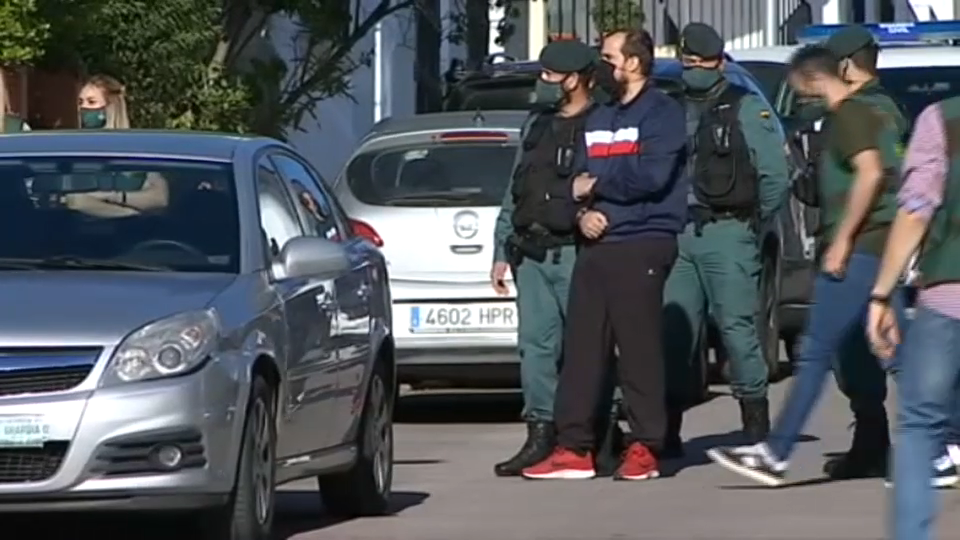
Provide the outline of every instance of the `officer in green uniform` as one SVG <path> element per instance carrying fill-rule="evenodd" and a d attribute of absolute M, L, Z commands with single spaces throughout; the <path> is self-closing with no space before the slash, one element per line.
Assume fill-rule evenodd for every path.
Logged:
<path fill-rule="evenodd" d="M 715 320 L 731 363 L 731 390 L 740 403 L 742 425 L 749 439 L 761 441 L 770 428 L 767 397 L 768 369 L 759 342 L 756 322 L 761 264 L 756 227 L 780 208 L 789 189 L 788 166 L 776 119 L 761 97 L 724 79 L 724 41 L 710 25 L 692 22 L 683 29 L 681 45 L 689 138 L 688 172 L 692 187 L 689 197 L 690 222 L 679 238 L 679 256 L 666 284 L 664 299 L 664 340 L 668 379 L 668 431 L 664 449 L 668 458 L 682 453 L 680 427 L 683 409 L 689 404 L 690 370 L 701 331 L 708 313 Z"/>
<path fill-rule="evenodd" d="M 550 454 L 556 445 L 553 415 L 569 285 L 576 253 L 574 221 L 570 197 L 572 177 L 584 170 L 586 157 L 582 152 L 585 120 L 592 107 L 590 88 L 597 55 L 590 47 L 579 41 L 565 40 L 549 43 L 540 54 L 542 73 L 536 84 L 534 109 L 522 128 L 521 143 L 509 188 L 505 194 L 495 230 L 496 249 L 491 274 L 493 288 L 502 296 L 509 293 L 504 280 L 509 268 L 515 278 L 519 320 L 518 339 L 524 407 L 523 415 L 528 427 L 527 439 L 515 456 L 495 466 L 497 476 L 516 476 L 525 468 L 540 462 Z"/>
<path fill-rule="evenodd" d="M 835 479 L 844 479 L 882 476 L 886 470 L 890 443 L 888 422 L 884 406 L 887 390 L 885 371 L 871 351 L 863 332 L 852 332 L 834 358 L 834 373 L 839 388 L 849 400 L 855 421 L 853 440 L 848 452 L 826 461 L 823 469 L 825 474 Z M 877 75 L 877 62 L 879 47 L 870 31 L 860 25 L 850 25 L 836 32 L 824 44 L 840 62 L 840 75 L 854 90 L 852 98 L 870 105 L 898 135 L 901 141 L 908 136 L 909 122 L 902 109 L 880 84 Z M 826 119 L 823 130 L 828 128 Z"/>

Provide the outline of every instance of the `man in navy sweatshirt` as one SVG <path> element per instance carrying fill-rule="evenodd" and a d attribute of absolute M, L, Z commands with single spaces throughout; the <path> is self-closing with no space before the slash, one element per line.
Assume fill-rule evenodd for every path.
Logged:
<path fill-rule="evenodd" d="M 615 346 L 619 352 L 618 372 L 631 430 L 628 449 L 615 477 L 624 480 L 644 480 L 660 476 L 655 455 L 661 448 L 666 428 L 664 364 L 661 340 L 662 297 L 665 280 L 677 255 L 677 236 L 686 226 L 688 183 L 682 172 L 686 139 L 685 111 L 677 101 L 652 87 L 649 78 L 653 62 L 653 45 L 649 34 L 642 30 L 613 31 L 604 39 L 597 83 L 612 81 L 613 102 L 594 111 L 586 121 L 587 172 L 573 179 L 573 197 L 584 202 L 576 218 L 584 239 L 573 269 L 565 334 L 564 360 L 554 405 L 558 447 L 548 459 L 523 471 L 524 478 L 586 479 L 597 476 L 593 458 L 595 413 L 608 363 Z"/>

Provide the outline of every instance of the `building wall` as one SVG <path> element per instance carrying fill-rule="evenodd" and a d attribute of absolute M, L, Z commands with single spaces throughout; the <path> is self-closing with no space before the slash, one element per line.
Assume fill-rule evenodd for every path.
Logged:
<path fill-rule="evenodd" d="M 34 69 L 23 69 L 6 68 L 1 71 L 7 91 L 12 111 L 24 119 L 35 129 L 70 129 L 78 127 L 78 119 L 76 110 L 77 94 L 79 83 L 76 77 L 70 74 L 46 72 Z"/>
<path fill-rule="evenodd" d="M 958 10 L 960 1 L 956 0 L 908 0 L 909 7 L 913 12 L 917 20 L 921 21 L 938 20 L 951 20 L 955 18 L 955 14 L 960 14 Z"/>
<path fill-rule="evenodd" d="M 390 116 L 406 116 L 415 114 L 416 98 L 415 63 L 416 55 L 414 50 L 415 28 L 410 13 L 400 13 L 386 20 L 358 46 L 358 51 L 374 51 L 374 60 L 371 66 L 358 68 L 350 78 L 351 96 L 328 99 L 318 104 L 315 110 L 316 120 L 306 115 L 298 130 L 290 130 L 287 140 L 305 155 L 325 178 L 332 180 L 337 176 L 360 138 L 366 134 L 377 120 Z M 294 44 L 297 29 L 293 22 L 284 17 L 274 17 L 270 24 L 269 33 L 272 43 L 280 57 L 288 64 L 291 73 L 295 73 L 297 55 Z M 364 0 L 364 8 L 369 12 L 376 0 Z"/>

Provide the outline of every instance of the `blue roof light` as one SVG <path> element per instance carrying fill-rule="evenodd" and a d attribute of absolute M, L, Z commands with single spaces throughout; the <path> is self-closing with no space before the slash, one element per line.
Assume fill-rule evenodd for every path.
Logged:
<path fill-rule="evenodd" d="M 915 43 L 960 40 L 960 21 L 931 21 L 933 22 L 901 23 L 888 23 L 868 24 L 862 25 L 873 34 L 879 43 Z M 803 29 L 798 37 L 799 43 L 810 43 L 823 41 L 835 32 L 849 25 L 843 24 L 833 24 L 829 25 L 812 25 Z"/>

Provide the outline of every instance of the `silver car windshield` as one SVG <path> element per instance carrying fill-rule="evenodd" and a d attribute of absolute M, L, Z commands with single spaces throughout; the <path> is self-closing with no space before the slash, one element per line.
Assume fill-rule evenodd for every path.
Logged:
<path fill-rule="evenodd" d="M 0 225 L 5 233 L 0 236 L 0 270 L 28 268 L 75 270 L 159 271 L 236 273 L 239 268 L 239 232 L 237 202 L 231 164 L 201 161 L 120 157 L 43 156 L 23 158 L 0 158 Z"/>
<path fill-rule="evenodd" d="M 499 206 L 509 183 L 517 148 L 514 144 L 500 143 L 456 143 L 397 147 L 363 153 L 354 158 L 347 169 L 347 180 L 353 194 L 362 202 L 369 205 L 426 207 L 449 206 Z"/>

